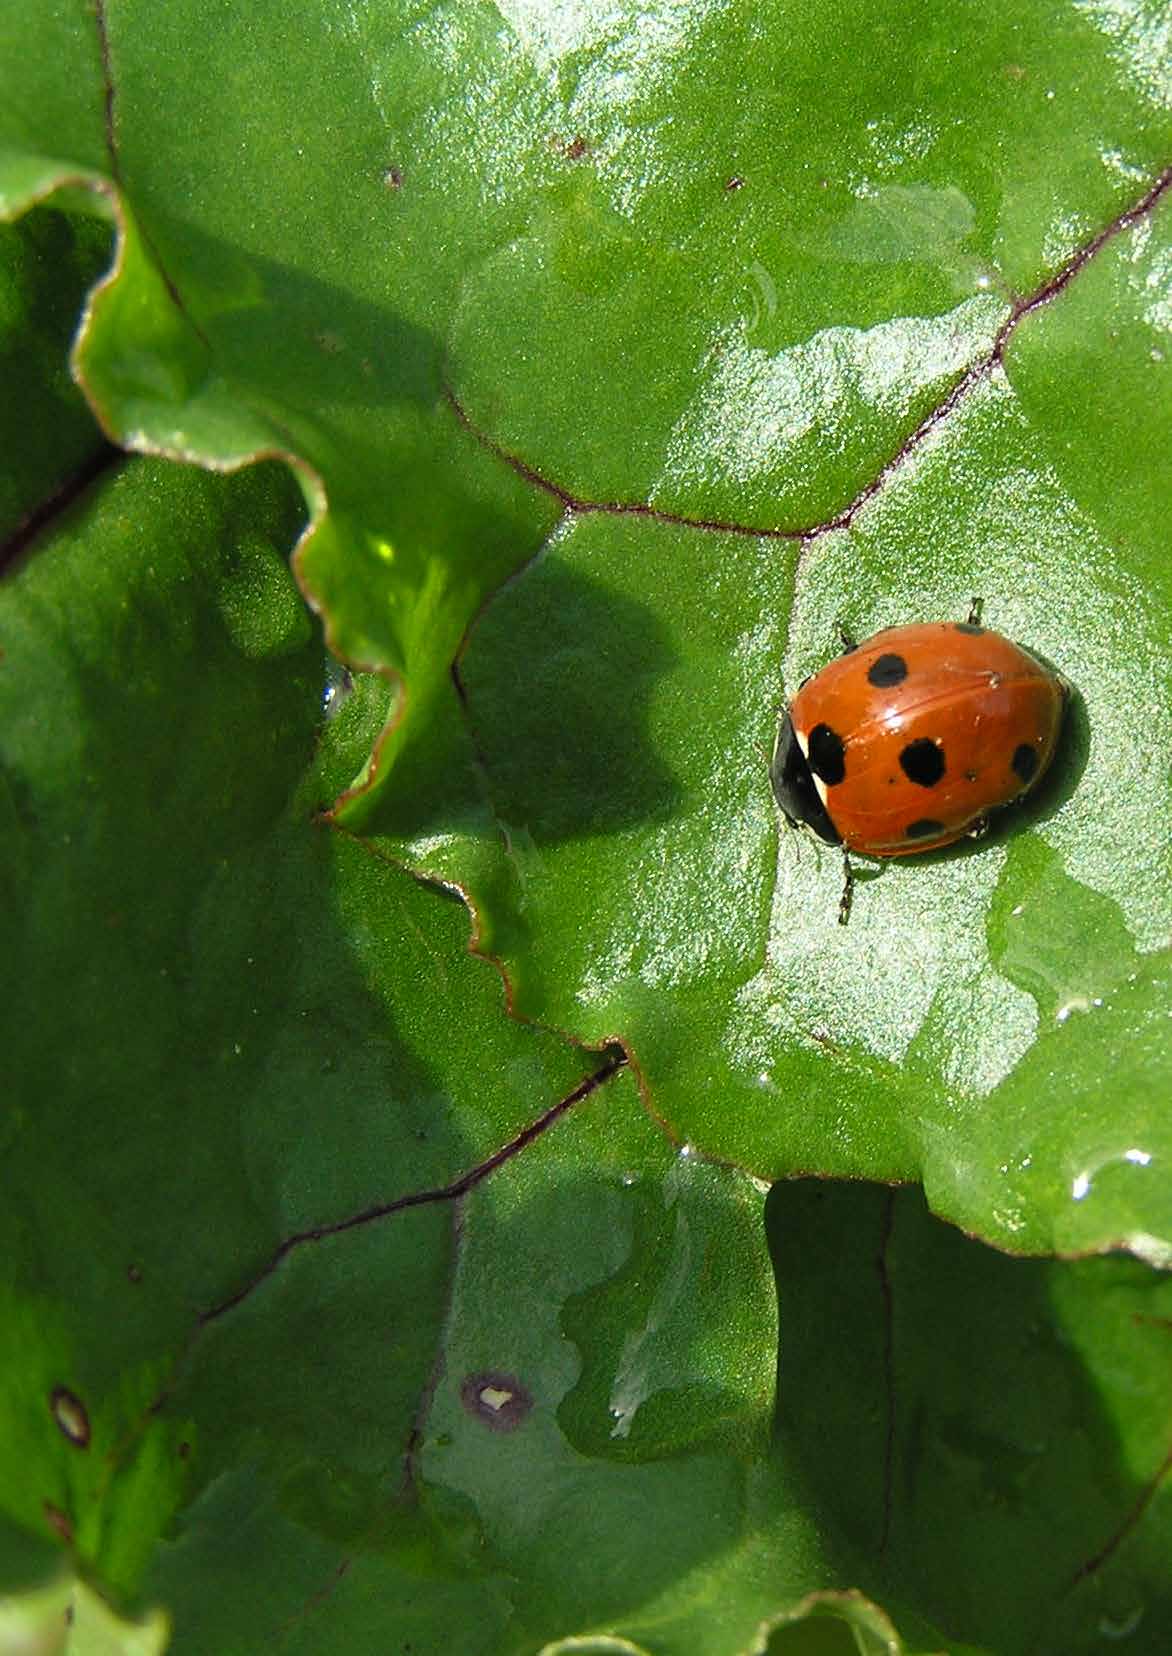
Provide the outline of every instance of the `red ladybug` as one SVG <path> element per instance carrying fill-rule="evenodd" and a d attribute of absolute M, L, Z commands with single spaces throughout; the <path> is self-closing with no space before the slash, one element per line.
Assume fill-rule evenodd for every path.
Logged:
<path fill-rule="evenodd" d="M 883 859 L 931 850 L 984 830 L 989 813 L 1020 799 L 1039 783 L 1053 757 L 1069 691 L 1062 677 L 1017 644 L 977 624 L 975 614 L 965 623 L 924 623 L 886 629 L 847 651 L 802 685 L 781 722 L 770 769 L 775 796 L 786 817 L 845 849 Z M 840 919 L 846 920 L 850 894 L 849 863 Z"/>

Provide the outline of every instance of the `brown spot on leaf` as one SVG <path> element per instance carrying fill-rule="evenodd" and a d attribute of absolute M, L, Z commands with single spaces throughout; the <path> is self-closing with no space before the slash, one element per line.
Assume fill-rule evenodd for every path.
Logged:
<path fill-rule="evenodd" d="M 724 188 L 727 193 L 733 193 L 743 188 L 745 184 L 745 180 L 741 176 L 734 175 L 726 181 Z"/>
<path fill-rule="evenodd" d="M 46 1499 L 43 1503 L 43 1510 L 47 1521 L 51 1528 L 68 1544 L 72 1545 L 74 1537 L 72 1525 L 67 1515 Z"/>
<path fill-rule="evenodd" d="M 393 164 L 385 169 L 382 176 L 383 185 L 388 189 L 398 191 L 403 185 L 403 176 L 401 168 Z"/>
<path fill-rule="evenodd" d="M 585 137 L 580 134 L 576 135 L 570 140 L 564 140 L 560 135 L 554 134 L 550 140 L 550 148 L 557 154 L 568 160 L 575 161 L 580 159 L 589 152 L 590 146 Z"/>

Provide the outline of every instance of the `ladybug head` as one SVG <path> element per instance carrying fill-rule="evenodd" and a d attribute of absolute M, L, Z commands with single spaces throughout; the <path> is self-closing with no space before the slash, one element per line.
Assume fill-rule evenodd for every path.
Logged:
<path fill-rule="evenodd" d="M 774 795 L 781 810 L 791 823 L 806 826 L 828 843 L 837 844 L 842 840 L 832 822 L 816 786 L 812 772 L 795 733 L 791 718 L 786 714 L 779 729 L 770 771 Z"/>

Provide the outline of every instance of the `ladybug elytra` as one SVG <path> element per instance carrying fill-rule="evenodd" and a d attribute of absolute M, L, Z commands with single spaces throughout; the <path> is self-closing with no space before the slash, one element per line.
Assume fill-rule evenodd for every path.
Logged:
<path fill-rule="evenodd" d="M 925 623 L 888 628 L 846 651 L 801 686 L 780 723 L 770 770 L 774 793 L 784 816 L 848 851 L 885 859 L 936 849 L 983 830 L 989 814 L 1021 798 L 1038 784 L 1052 760 L 1069 691 L 1064 679 L 1028 651 L 971 619 L 963 623 Z"/>

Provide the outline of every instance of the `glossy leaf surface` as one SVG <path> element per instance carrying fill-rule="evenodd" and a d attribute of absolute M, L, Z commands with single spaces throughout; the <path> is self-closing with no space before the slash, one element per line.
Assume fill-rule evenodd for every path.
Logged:
<path fill-rule="evenodd" d="M 0 689 L 9 1076 L 0 1558 L 6 1581 L 28 1581 L 59 1546 L 126 1609 L 165 1604 L 178 1650 L 416 1650 L 732 1652 L 1159 1652 L 1167 1620 L 1165 1268 L 1172 1243 L 1169 1128 L 1172 883 L 1165 459 L 1172 430 L 1172 76 L 1160 13 L 1072 0 L 1022 7 L 473 4 L 303 5 L 280 17 L 133 0 L 0 0 L 0 208 L 24 218 L 1 248 L 6 411 Z M 977 844 L 861 873 L 850 926 L 838 928 L 839 860 L 778 826 L 767 770 L 780 702 L 850 631 L 964 614 L 977 594 L 989 623 L 1055 662 L 1077 691 L 1058 765 L 1038 796 Z M 1000 1259 L 929 1220 L 915 1196 L 787 1184 L 798 1173 L 922 1183 L 934 1212 L 1013 1252 L 1136 1256 L 1065 1264 Z M 219 470 L 284 459 L 308 504 L 274 465 L 234 480 L 117 458 L 91 420 L 125 447 Z M 63 377 L 70 324 L 114 227 L 115 268 L 92 297 L 71 358 L 92 417 Z M 351 672 L 327 661 L 283 561 L 300 531 L 295 575 Z"/>

